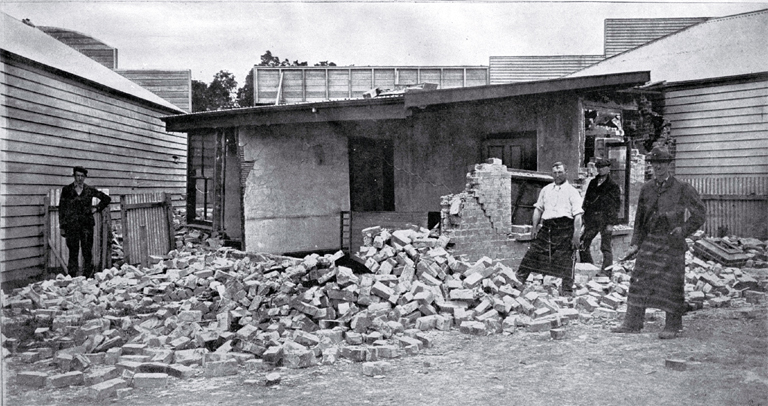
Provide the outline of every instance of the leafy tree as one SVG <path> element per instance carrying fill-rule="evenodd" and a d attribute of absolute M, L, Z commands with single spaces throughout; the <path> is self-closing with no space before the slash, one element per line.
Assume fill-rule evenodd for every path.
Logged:
<path fill-rule="evenodd" d="M 233 108 L 237 106 L 235 98 L 237 86 L 237 82 L 233 74 L 225 70 L 222 70 L 214 75 L 212 82 L 207 85 L 203 82 L 194 80 L 192 82 L 192 104 L 193 112 L 229 109 Z"/>
<path fill-rule="evenodd" d="M 208 85 L 201 81 L 196 80 L 192 80 L 191 84 L 192 86 L 192 112 L 208 111 L 208 102 L 206 96 L 206 92 Z"/>
<path fill-rule="evenodd" d="M 253 71 L 251 68 L 246 76 L 245 83 L 242 87 L 237 90 L 237 102 L 238 106 L 243 107 L 248 107 L 254 105 L 254 90 L 253 75 Z"/>
<path fill-rule="evenodd" d="M 237 82 L 234 75 L 226 70 L 222 70 L 214 75 L 214 79 L 208 86 L 206 93 L 207 97 L 208 97 L 210 110 L 215 110 L 228 109 L 236 107 L 235 98 L 237 86 Z"/>

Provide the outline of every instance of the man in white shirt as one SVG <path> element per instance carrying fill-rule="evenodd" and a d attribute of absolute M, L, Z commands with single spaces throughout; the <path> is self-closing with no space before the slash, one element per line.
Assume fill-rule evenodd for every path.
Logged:
<path fill-rule="evenodd" d="M 562 295 L 571 295 L 573 287 L 573 271 L 575 259 L 574 255 L 580 244 L 580 235 L 583 213 L 581 196 L 577 189 L 566 181 L 567 170 L 561 162 L 556 162 L 552 167 L 554 182 L 544 187 L 540 192 L 533 215 L 532 221 L 533 225 L 532 232 L 533 241 L 530 248 L 523 259 L 517 272 L 517 278 L 524 283 L 532 271 L 547 275 L 562 278 Z"/>

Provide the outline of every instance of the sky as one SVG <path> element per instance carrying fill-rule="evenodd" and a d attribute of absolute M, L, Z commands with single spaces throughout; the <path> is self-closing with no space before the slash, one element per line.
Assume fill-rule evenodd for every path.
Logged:
<path fill-rule="evenodd" d="M 603 21 L 607 18 L 717 17 L 768 8 L 768 2 L 747 1 L 617 2 L 480 1 L 466 2 L 440 1 L 279 1 L 233 0 L 207 1 L 74 1 L 0 0 L 0 10 L 17 19 L 29 18 L 35 25 L 60 27 L 84 33 L 118 49 L 119 69 L 190 69 L 193 79 L 209 83 L 217 71 L 228 70 L 242 84 L 248 71 L 267 49 L 282 59 L 306 61 L 311 65 L 321 61 L 331 61 L 339 65 L 373 66 L 408 65 L 426 66 L 488 65 L 490 56 L 533 55 L 598 55 L 603 53 Z"/>

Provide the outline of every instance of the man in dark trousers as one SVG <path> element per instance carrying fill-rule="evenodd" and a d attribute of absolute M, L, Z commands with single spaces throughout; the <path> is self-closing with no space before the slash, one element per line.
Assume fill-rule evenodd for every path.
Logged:
<path fill-rule="evenodd" d="M 566 296 L 572 295 L 573 283 L 574 251 L 579 248 L 582 216 L 582 200 L 578 190 L 567 182 L 566 177 L 567 173 L 565 167 L 560 161 L 551 166 L 554 182 L 545 186 L 540 192 L 532 218 L 533 225 L 531 234 L 534 239 L 530 248 L 525 255 L 517 272 L 517 278 L 524 284 L 531 272 L 536 272 L 546 275 L 562 278 L 561 293 Z"/>
<path fill-rule="evenodd" d="M 590 250 L 591 243 L 599 232 L 601 238 L 600 250 L 603 256 L 601 274 L 611 277 L 612 272 L 609 268 L 613 263 L 612 247 L 611 245 L 613 228 L 617 221 L 617 215 L 620 204 L 620 187 L 611 179 L 610 172 L 611 161 L 604 158 L 598 158 L 595 163 L 599 175 L 589 182 L 584 198 L 583 207 L 584 211 L 583 220 L 585 227 L 581 242 L 580 255 L 581 262 L 592 263 L 593 261 Z"/>
<path fill-rule="evenodd" d="M 74 182 L 66 186 L 62 190 L 59 208 L 59 219 L 61 235 L 66 238 L 66 242 L 69 253 L 67 269 L 69 275 L 77 276 L 79 266 L 77 262 L 81 248 L 84 262 L 83 267 L 83 275 L 90 278 L 93 274 L 92 245 L 93 245 L 94 213 L 100 212 L 110 204 L 111 198 L 100 191 L 84 183 L 88 171 L 80 166 L 75 166 L 73 170 Z M 92 203 L 94 197 L 100 201 L 94 211 Z"/>
<path fill-rule="evenodd" d="M 696 190 L 689 184 L 678 180 L 669 174 L 669 167 L 672 157 L 667 150 L 658 147 L 653 149 L 648 158 L 653 169 L 654 178 L 643 185 L 640 193 L 634 226 L 634 234 L 626 257 L 637 255 L 636 263 L 631 275 L 626 316 L 622 325 L 611 330 L 617 333 L 638 333 L 643 327 L 645 311 L 648 307 L 660 309 L 666 312 L 665 328 L 659 335 L 660 339 L 676 338 L 682 330 L 682 316 L 686 308 L 684 300 L 685 254 L 688 248 L 685 238 L 695 232 L 705 221 L 706 209 Z"/>

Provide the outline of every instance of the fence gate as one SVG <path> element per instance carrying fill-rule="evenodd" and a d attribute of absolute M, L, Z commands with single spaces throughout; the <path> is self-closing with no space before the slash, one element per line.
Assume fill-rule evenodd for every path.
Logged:
<path fill-rule="evenodd" d="M 126 263 L 149 266 L 149 255 L 165 256 L 175 245 L 175 239 L 173 223 L 171 197 L 165 193 L 150 193 L 146 194 L 122 195 L 120 203 L 123 235 L 123 246 Z"/>
<path fill-rule="evenodd" d="M 67 267 L 69 253 L 66 243 L 66 239 L 60 235 L 59 208 L 61 189 L 51 189 L 44 200 L 45 212 L 44 242 L 45 246 L 44 255 L 45 272 L 61 270 L 68 272 Z M 111 221 L 108 207 L 102 212 L 94 214 L 94 241 L 92 249 L 94 271 L 97 272 L 112 266 L 110 243 Z M 79 263 L 82 268 L 83 255 L 79 254 Z M 108 190 L 101 189 L 105 194 L 109 194 Z"/>

